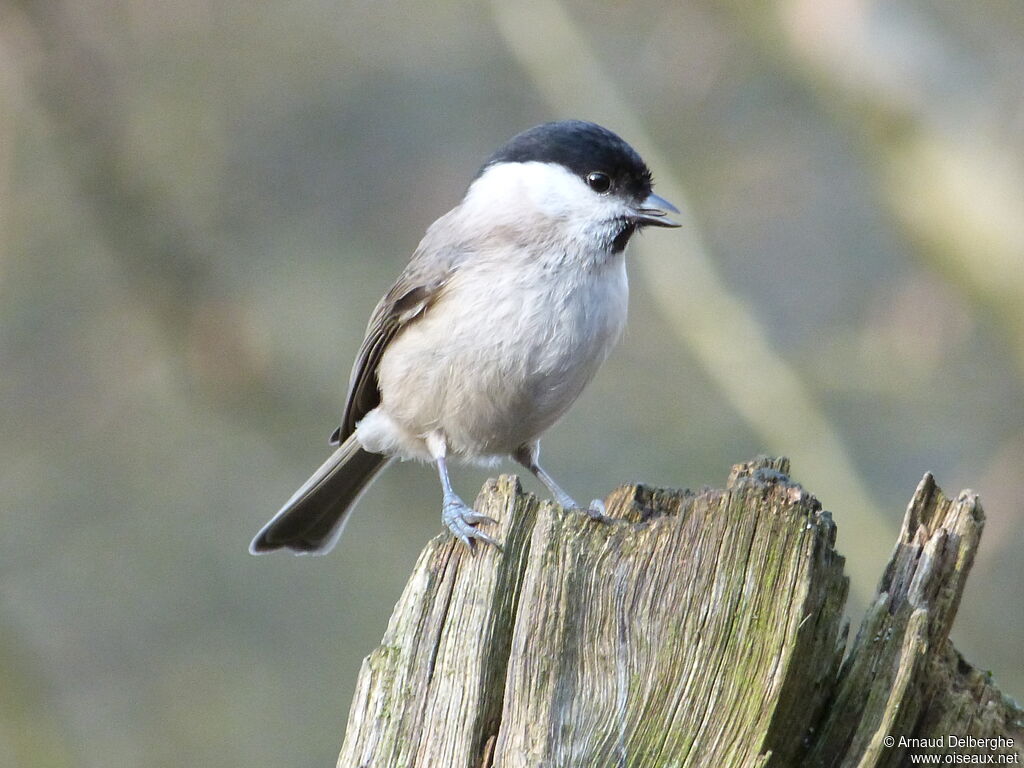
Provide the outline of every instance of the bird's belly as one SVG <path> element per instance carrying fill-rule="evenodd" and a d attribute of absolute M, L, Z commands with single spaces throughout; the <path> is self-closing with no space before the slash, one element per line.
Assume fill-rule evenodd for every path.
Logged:
<path fill-rule="evenodd" d="M 529 286 L 484 284 L 471 278 L 453 285 L 425 315 L 403 331 L 384 355 L 378 374 L 383 406 L 390 417 L 409 434 L 421 437 L 438 430 L 445 436 L 450 452 L 475 460 L 508 453 L 535 439 L 564 414 L 596 372 L 620 334 L 625 321 L 628 288 L 623 264 L 610 274 L 579 275 L 575 283 L 564 280 L 526 280 Z"/>

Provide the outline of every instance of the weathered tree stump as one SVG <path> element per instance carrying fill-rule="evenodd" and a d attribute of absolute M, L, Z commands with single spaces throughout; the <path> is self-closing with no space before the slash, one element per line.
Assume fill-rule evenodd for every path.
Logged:
<path fill-rule="evenodd" d="M 539 502 L 508 476 L 486 484 L 476 509 L 499 519 L 503 551 L 487 548 L 474 557 L 448 535 L 436 537 L 423 551 L 378 648 L 363 663 L 338 768 L 531 768 L 705 766 L 900 766 L 919 754 L 995 755 L 997 761 L 1020 759 L 1024 712 L 960 657 L 947 638 L 984 525 L 978 498 L 967 491 L 950 502 L 926 474 L 908 508 L 898 544 L 847 657 L 842 615 L 847 589 L 842 557 L 834 550 L 835 526 L 816 499 L 788 478 L 788 460 L 762 459 L 733 468 L 726 489 L 694 493 L 626 486 L 611 494 L 604 518 Z M 906 740 L 944 737 L 941 747 Z"/>

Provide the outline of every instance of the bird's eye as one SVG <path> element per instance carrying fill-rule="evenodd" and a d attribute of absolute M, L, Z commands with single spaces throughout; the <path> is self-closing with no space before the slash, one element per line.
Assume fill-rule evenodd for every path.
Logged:
<path fill-rule="evenodd" d="M 600 194 L 606 193 L 611 188 L 611 179 L 606 173 L 595 171 L 589 173 L 586 177 L 586 182 L 591 189 Z"/>

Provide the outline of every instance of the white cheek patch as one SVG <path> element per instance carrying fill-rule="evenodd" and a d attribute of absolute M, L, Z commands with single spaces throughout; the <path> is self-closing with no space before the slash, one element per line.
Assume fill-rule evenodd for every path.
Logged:
<path fill-rule="evenodd" d="M 562 166 L 535 162 L 533 163 L 519 164 L 518 173 L 525 194 L 541 213 L 552 218 L 566 218 L 588 212 L 596 200 L 596 195 L 586 186 L 584 182 Z"/>
<path fill-rule="evenodd" d="M 502 163 L 489 167 L 472 185 L 466 198 L 466 204 L 474 208 L 487 209 L 492 215 L 511 214 L 518 216 L 537 214 L 549 219 L 569 220 L 576 226 L 603 223 L 620 217 L 626 213 L 626 205 L 613 195 L 601 195 L 590 189 L 583 180 L 561 165 L 537 162 L 521 163 Z"/>

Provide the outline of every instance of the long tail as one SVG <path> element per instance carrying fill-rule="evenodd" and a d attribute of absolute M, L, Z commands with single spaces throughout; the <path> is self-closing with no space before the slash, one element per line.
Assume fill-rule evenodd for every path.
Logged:
<path fill-rule="evenodd" d="M 389 461 L 388 457 L 363 450 L 352 434 L 297 491 L 273 518 L 257 534 L 250 546 L 251 554 L 261 554 L 282 548 L 290 549 L 299 554 L 325 554 L 331 550 L 340 536 L 348 513 L 371 482 Z"/>

